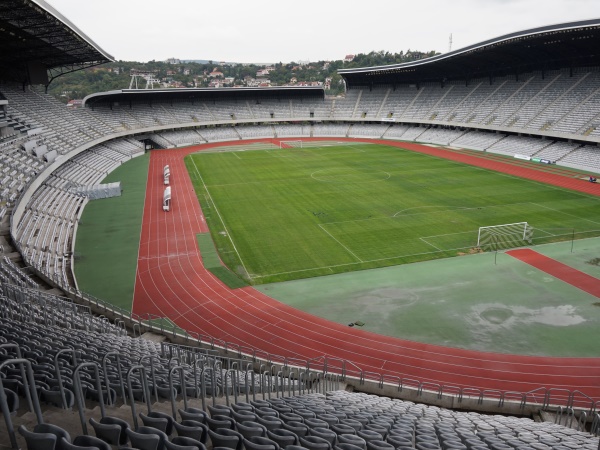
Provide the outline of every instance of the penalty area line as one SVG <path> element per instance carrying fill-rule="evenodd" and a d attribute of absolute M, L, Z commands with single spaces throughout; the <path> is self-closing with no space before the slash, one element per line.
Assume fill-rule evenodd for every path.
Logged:
<path fill-rule="evenodd" d="M 328 235 L 334 240 L 348 252 L 360 262 L 363 263 L 364 261 L 360 258 L 346 246 L 343 244 L 329 232 L 322 227 L 320 223 L 318 226 Z"/>

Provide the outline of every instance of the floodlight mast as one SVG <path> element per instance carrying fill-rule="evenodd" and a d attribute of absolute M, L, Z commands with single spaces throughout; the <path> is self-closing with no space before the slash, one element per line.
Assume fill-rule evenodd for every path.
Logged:
<path fill-rule="evenodd" d="M 157 80 L 158 71 L 148 71 L 135 69 L 131 69 L 130 74 L 131 78 L 130 82 L 129 89 L 140 89 L 138 85 L 138 79 L 141 78 L 145 80 L 145 89 L 153 89 L 154 84 L 159 82 L 158 78 Z M 133 87 L 135 84 L 135 88 Z"/>

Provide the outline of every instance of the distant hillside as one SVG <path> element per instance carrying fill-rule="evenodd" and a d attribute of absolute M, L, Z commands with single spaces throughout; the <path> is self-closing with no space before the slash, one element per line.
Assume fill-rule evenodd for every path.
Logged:
<path fill-rule="evenodd" d="M 50 93 L 66 103 L 72 99 L 81 99 L 90 93 L 129 88 L 131 79 L 130 74 L 132 70 L 151 72 L 154 87 L 169 88 L 200 87 L 312 85 L 323 86 L 328 95 L 337 95 L 344 92 L 345 87 L 342 78 L 337 74 L 338 69 L 393 64 L 408 62 L 435 55 L 433 51 L 425 53 L 410 50 L 406 52 L 392 53 L 382 51 L 356 55 L 352 61 L 346 62 L 342 60 L 301 63 L 278 63 L 271 65 L 224 63 L 200 60 L 194 61 L 182 61 L 175 59 L 163 62 L 153 61 L 144 63 L 120 61 L 63 75 L 52 82 L 48 89 Z M 146 88 L 146 81 L 138 77 L 138 88 Z"/>

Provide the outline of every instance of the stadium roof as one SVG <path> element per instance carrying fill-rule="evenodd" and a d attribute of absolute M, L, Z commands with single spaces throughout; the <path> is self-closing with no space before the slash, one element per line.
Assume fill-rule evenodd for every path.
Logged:
<path fill-rule="evenodd" d="M 46 84 L 62 74 L 111 61 L 115 59 L 103 50 L 60 13 L 43 0 L 1 0 L 0 5 L 0 79 L 35 84 Z"/>
<path fill-rule="evenodd" d="M 267 99 L 280 98 L 284 99 L 305 97 L 316 97 L 324 98 L 324 89 L 320 87 L 259 87 L 255 88 L 214 88 L 158 89 L 130 89 L 109 91 L 91 94 L 84 98 L 82 105 L 92 107 L 97 104 L 125 104 L 136 102 L 153 103 L 151 102 L 186 101 L 226 100 Z"/>
<path fill-rule="evenodd" d="M 401 64 L 340 70 L 349 87 L 353 87 L 437 81 L 503 76 L 509 74 L 517 74 L 537 70 L 548 70 L 569 67 L 600 66 L 600 19 L 593 19 L 534 28 L 508 34 L 440 55 L 416 61 Z"/>

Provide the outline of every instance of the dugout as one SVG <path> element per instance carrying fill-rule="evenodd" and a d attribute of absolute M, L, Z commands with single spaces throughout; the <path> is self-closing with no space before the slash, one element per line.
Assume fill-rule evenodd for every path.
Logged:
<path fill-rule="evenodd" d="M 164 185 L 169 185 L 170 183 L 170 169 L 169 165 L 165 165 L 163 171 Z"/>
<path fill-rule="evenodd" d="M 171 199 L 171 187 L 169 186 L 165 188 L 163 196 L 163 211 L 170 211 L 172 197 Z"/>

